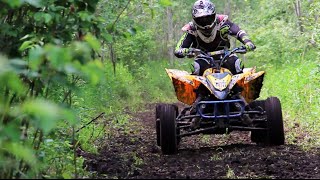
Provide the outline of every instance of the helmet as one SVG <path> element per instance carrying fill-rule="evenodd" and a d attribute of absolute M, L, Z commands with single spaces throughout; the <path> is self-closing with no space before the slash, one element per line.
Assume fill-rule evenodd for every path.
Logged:
<path fill-rule="evenodd" d="M 194 4 L 192 10 L 192 15 L 193 21 L 196 26 L 196 28 L 202 32 L 202 34 L 207 35 L 205 36 L 210 36 L 217 23 L 216 22 L 216 13 L 214 4 L 209 0 L 197 0 Z"/>

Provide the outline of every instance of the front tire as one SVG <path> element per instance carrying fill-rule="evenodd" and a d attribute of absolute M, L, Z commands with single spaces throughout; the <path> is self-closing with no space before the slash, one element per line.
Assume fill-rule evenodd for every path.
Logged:
<path fill-rule="evenodd" d="M 162 153 L 168 155 L 177 153 L 177 128 L 176 124 L 177 110 L 175 106 L 170 104 L 163 104 L 159 107 L 160 115 L 159 117 L 160 121 L 160 141 Z"/>
<path fill-rule="evenodd" d="M 266 110 L 268 131 L 267 132 L 267 141 L 268 145 L 283 145 L 285 141 L 284 131 L 283 122 L 282 112 L 280 100 L 276 97 L 271 97 L 267 99 L 265 103 L 265 108 Z"/>
<path fill-rule="evenodd" d="M 161 146 L 160 139 L 160 113 L 162 104 L 157 104 L 156 107 L 156 111 L 155 115 L 156 121 L 156 141 L 158 146 Z"/>

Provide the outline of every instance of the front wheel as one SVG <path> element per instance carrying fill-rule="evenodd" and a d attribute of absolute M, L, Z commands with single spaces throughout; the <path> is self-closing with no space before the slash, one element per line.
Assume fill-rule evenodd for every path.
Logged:
<path fill-rule="evenodd" d="M 159 117 L 160 121 L 160 141 L 162 153 L 167 155 L 172 154 L 176 154 L 177 152 L 177 126 L 176 124 L 177 110 L 175 106 L 170 104 L 163 104 L 159 107 L 160 109 Z"/>
<path fill-rule="evenodd" d="M 158 146 L 159 146 L 161 145 L 160 140 L 160 113 L 162 104 L 157 104 L 156 107 L 155 117 L 156 119 L 156 128 L 155 126 L 156 130 L 156 141 Z"/>
<path fill-rule="evenodd" d="M 267 99 L 265 103 L 265 107 L 267 118 L 267 141 L 268 145 L 283 145 L 285 141 L 284 131 L 283 122 L 282 112 L 280 100 L 276 97 L 271 97 Z"/>

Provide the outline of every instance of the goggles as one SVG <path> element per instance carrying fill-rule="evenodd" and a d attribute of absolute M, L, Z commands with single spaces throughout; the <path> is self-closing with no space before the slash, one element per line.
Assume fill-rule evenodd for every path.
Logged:
<path fill-rule="evenodd" d="M 196 18 L 194 18 L 194 21 L 199 28 L 204 29 L 209 29 L 213 27 L 216 23 L 216 14 L 212 14 L 212 15 L 205 16 Z"/>

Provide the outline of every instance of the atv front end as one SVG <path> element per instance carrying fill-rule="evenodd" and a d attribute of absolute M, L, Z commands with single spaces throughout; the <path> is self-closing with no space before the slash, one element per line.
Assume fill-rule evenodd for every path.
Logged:
<path fill-rule="evenodd" d="M 284 133 L 281 106 L 279 99 L 275 97 L 271 97 L 265 100 L 255 100 L 247 106 L 242 99 L 238 99 L 215 101 L 200 101 L 193 105 L 185 107 L 179 112 L 177 105 L 169 104 L 159 104 L 156 109 L 156 119 L 157 141 L 157 145 L 161 146 L 162 152 L 165 154 L 174 154 L 178 152 L 178 146 L 183 137 L 199 134 L 221 134 L 230 133 L 233 131 L 251 131 L 251 140 L 257 144 L 274 145 L 280 145 L 284 144 Z"/>

